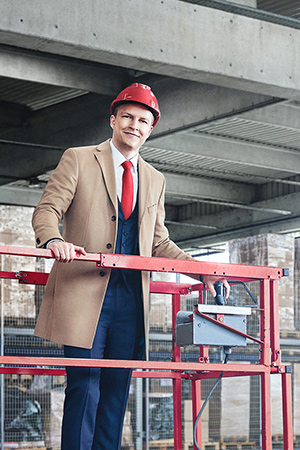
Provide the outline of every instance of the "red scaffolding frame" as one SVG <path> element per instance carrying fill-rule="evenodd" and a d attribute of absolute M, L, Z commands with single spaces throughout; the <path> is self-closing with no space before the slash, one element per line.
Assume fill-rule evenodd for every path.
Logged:
<path fill-rule="evenodd" d="M 193 419 L 195 421 L 201 406 L 201 379 L 216 378 L 224 371 L 224 377 L 234 377 L 259 375 L 261 380 L 261 434 L 262 450 L 272 450 L 271 433 L 271 404 L 270 375 L 279 373 L 282 378 L 282 398 L 283 420 L 284 450 L 293 450 L 291 378 L 291 366 L 281 364 L 279 333 L 278 282 L 285 274 L 284 269 L 273 267 L 192 261 L 101 253 L 97 254 L 90 253 L 85 256 L 76 255 L 76 260 L 94 262 L 99 267 L 178 273 L 190 275 L 195 274 L 225 276 L 228 280 L 232 279 L 246 282 L 255 280 L 260 282 L 260 336 L 259 340 L 260 350 L 260 359 L 258 364 L 233 364 L 209 363 L 209 346 L 200 346 L 200 356 L 197 363 L 181 362 L 180 347 L 175 346 L 175 332 L 176 316 L 180 308 L 180 296 L 193 291 L 199 291 L 199 303 L 203 303 L 203 287 L 202 283 L 194 285 L 182 283 L 151 282 L 150 289 L 151 293 L 163 293 L 172 295 L 172 327 L 173 333 L 172 362 L 158 361 L 95 360 L 35 357 L 24 357 L 0 356 L 0 373 L 29 374 L 43 374 L 56 375 L 65 373 L 64 369 L 56 367 L 72 366 L 107 367 L 141 369 L 145 371 L 133 371 L 133 377 L 152 378 L 168 378 L 173 380 L 173 396 L 174 450 L 182 450 L 181 380 L 189 379 L 192 384 Z M 21 271 L 15 272 L 0 272 L 0 278 L 15 279 L 20 283 L 42 285 L 46 284 L 48 273 Z M 49 258 L 53 258 L 52 250 L 5 246 L 0 246 L 0 254 Z M 201 443 L 201 418 L 197 426 L 197 441 Z M 34 366 L 46 366 L 49 368 L 39 368 Z"/>

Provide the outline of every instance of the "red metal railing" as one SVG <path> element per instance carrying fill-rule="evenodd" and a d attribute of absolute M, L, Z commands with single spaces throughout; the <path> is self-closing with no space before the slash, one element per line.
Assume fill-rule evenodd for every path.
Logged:
<path fill-rule="evenodd" d="M 281 365 L 279 338 L 278 294 L 278 282 L 284 274 L 282 268 L 260 266 L 229 264 L 142 257 L 100 253 L 98 254 L 76 255 L 77 260 L 94 262 L 99 267 L 181 273 L 225 276 L 229 279 L 248 281 L 257 280 L 260 284 L 260 336 L 258 340 L 260 347 L 260 357 L 259 364 L 231 364 L 209 363 L 208 346 L 200 346 L 200 356 L 197 363 L 181 362 L 180 348 L 176 347 L 174 333 L 177 313 L 180 309 L 180 295 L 195 291 L 199 291 L 199 303 L 203 302 L 202 284 L 193 285 L 178 283 L 151 282 L 151 292 L 172 294 L 172 321 L 173 337 L 172 362 L 156 361 L 92 360 L 56 358 L 0 356 L 0 373 L 37 374 L 63 374 L 64 370 L 56 367 L 75 366 L 106 367 L 144 369 L 148 371 L 134 371 L 132 376 L 147 378 L 168 378 L 173 380 L 174 444 L 175 450 L 182 450 L 181 379 L 190 379 L 192 384 L 193 416 L 195 420 L 200 408 L 201 400 L 201 379 L 216 378 L 223 372 L 225 377 L 261 375 L 261 413 L 262 435 L 262 450 L 271 450 L 271 405 L 270 376 L 276 372 L 282 375 L 283 430 L 284 434 L 284 450 L 291 450 L 293 446 L 291 382 L 290 366 Z M 22 284 L 46 284 L 48 274 L 20 270 L 16 272 L 0 272 L 0 278 L 16 279 Z M 52 252 L 48 250 L 18 247 L 0 246 L 0 254 L 53 258 Z M 198 441 L 201 441 L 201 419 L 197 428 Z M 31 366 L 48 366 L 48 368 L 39 368 Z"/>

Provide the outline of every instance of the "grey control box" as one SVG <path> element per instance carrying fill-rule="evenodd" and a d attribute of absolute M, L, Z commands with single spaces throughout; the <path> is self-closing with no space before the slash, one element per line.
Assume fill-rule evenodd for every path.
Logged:
<path fill-rule="evenodd" d="M 199 345 L 230 346 L 246 346 L 246 336 L 236 333 L 239 332 L 246 334 L 246 316 L 251 314 L 251 307 L 242 307 L 214 305 L 204 305 L 200 304 L 196 306 L 196 311 L 191 312 L 183 311 L 178 312 L 176 320 L 175 336 L 176 346 Z M 209 320 L 209 318 L 216 320 L 220 325 Z M 226 325 L 223 328 L 222 324 Z"/>

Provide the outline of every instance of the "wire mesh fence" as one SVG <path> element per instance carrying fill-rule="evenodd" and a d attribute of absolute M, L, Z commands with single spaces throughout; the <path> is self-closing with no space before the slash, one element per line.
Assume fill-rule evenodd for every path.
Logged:
<path fill-rule="evenodd" d="M 60 437 L 65 384 L 65 375 L 36 375 L 6 374 L 1 376 L 1 450 L 10 448 L 59 450 L 60 446 Z M 261 397 L 259 376 L 223 379 L 211 398 L 202 417 L 202 441 L 204 450 L 244 450 L 261 448 Z M 159 449 L 174 449 L 173 426 L 173 380 L 166 378 L 132 378 L 123 431 L 122 448 L 130 450 Z M 44 286 L 20 285 L 17 280 L 5 280 L 1 279 L 1 340 L 2 354 L 9 356 L 63 357 L 63 349 L 59 345 L 34 337 L 33 330 L 44 290 Z M 150 304 L 150 361 L 172 361 L 172 296 L 165 294 L 152 294 Z M 291 360 L 293 364 L 294 436 L 296 448 L 300 442 L 300 416 L 297 409 L 300 398 L 300 368 L 297 345 L 282 349 L 282 358 L 284 362 Z M 182 431 L 184 450 L 193 449 L 192 385 L 187 378 L 181 382 L 182 414 Z M 279 376 L 272 377 L 272 432 L 273 448 L 283 448 L 282 414 Z M 12 256 L 1 256 L 1 270 L 8 271 L 28 270 L 50 272 L 51 260 L 20 257 L 16 261 Z M 257 364 L 260 356 L 260 347 L 257 343 L 247 342 L 247 346 L 234 348 L 230 357 L 235 362 Z M 20 239 L 20 231 L 16 224 L 14 233 L 9 225 L 2 232 L 2 243 L 33 246 L 32 237 L 26 233 Z M 252 301 L 240 284 L 232 287 L 228 305 L 246 306 Z M 255 310 L 247 320 L 247 333 L 253 336 L 260 336 L 260 312 Z M 181 360 L 185 362 L 198 362 L 199 350 L 197 346 L 187 346 L 181 349 Z M 198 300 L 197 293 L 181 296 L 181 311 L 192 311 Z M 224 355 L 222 347 L 211 347 L 209 356 L 211 362 L 223 362 Z M 214 379 L 201 380 L 201 398 L 203 403 L 214 383 Z M 260 292 L 259 282 L 251 282 L 247 284 L 259 303 Z M 173 274 L 163 276 L 164 281 L 176 281 Z M 162 280 L 162 275 L 153 274 L 153 280 Z M 208 302 L 214 302 L 208 294 Z"/>
<path fill-rule="evenodd" d="M 60 448 L 60 434 L 65 384 L 65 376 L 2 374 L 3 394 L 2 404 L 3 410 L 4 448 L 43 449 L 55 450 Z M 261 448 L 260 395 L 260 382 L 258 376 L 239 379 L 227 379 L 223 380 L 211 399 L 202 418 L 202 440 L 205 448 L 240 449 Z M 173 396 L 172 380 L 163 378 L 145 379 L 133 378 L 131 385 L 128 404 L 124 423 L 122 445 L 124 449 L 138 450 L 145 448 L 145 441 L 149 449 L 173 448 Z M 8 356 L 44 356 L 63 357 L 63 349 L 56 344 L 33 337 L 33 327 L 43 292 L 43 286 L 33 286 L 19 285 L 17 280 L 1 280 L 1 295 L 4 329 L 4 354 Z M 171 308 L 172 296 L 165 294 L 151 294 L 150 335 L 150 360 L 170 361 L 172 357 L 172 325 Z M 182 383 L 182 429 L 184 448 L 193 448 L 193 428 L 191 383 L 185 379 Z M 282 420 L 278 381 L 274 375 L 272 389 L 274 406 L 272 410 L 274 447 L 280 446 L 282 433 Z M 257 363 L 259 359 L 259 345 L 250 343 L 245 348 L 234 348 L 230 359 L 251 364 Z M 241 286 L 232 286 L 232 294 L 227 303 L 249 304 L 249 298 Z M 182 347 L 182 361 L 196 362 L 199 356 L 199 349 L 195 346 Z M 247 333 L 258 336 L 260 326 L 258 313 L 254 311 L 247 323 Z M 181 296 L 181 310 L 191 311 L 198 300 L 197 294 Z M 223 357 L 222 349 L 211 347 L 210 357 L 212 362 L 222 361 Z M 202 400 L 206 397 L 215 380 L 203 380 L 201 384 Z M 14 270 L 10 257 L 2 258 L 2 269 Z M 259 288 L 256 282 L 250 282 L 250 289 L 259 301 Z M 38 259 L 34 270 L 45 270 L 45 262 Z M 208 302 L 214 301 L 208 294 Z M 22 263 L 26 267 L 25 259 Z"/>

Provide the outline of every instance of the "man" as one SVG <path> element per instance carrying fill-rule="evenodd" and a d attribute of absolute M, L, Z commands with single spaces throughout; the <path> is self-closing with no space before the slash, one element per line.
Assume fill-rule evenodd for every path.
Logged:
<path fill-rule="evenodd" d="M 48 281 L 36 326 L 35 335 L 63 344 L 66 357 L 124 359 L 140 359 L 144 351 L 148 320 L 149 273 L 124 270 L 97 269 L 94 263 L 75 261 L 71 264 L 61 264 L 73 261 L 76 252 L 84 255 L 88 252 L 104 252 L 186 259 L 193 259 L 171 242 L 164 224 L 164 197 L 165 181 L 163 175 L 139 157 L 139 149 L 149 136 L 161 116 L 157 100 L 149 87 L 137 82 L 122 91 L 112 103 L 110 124 L 113 131 L 112 139 L 96 146 L 68 149 L 50 178 L 41 200 L 34 212 L 33 221 L 38 246 L 50 248 L 56 259 Z M 67 368 L 67 383 L 62 432 L 62 450 L 120 450 L 122 427 L 132 370 L 122 369 L 73 368 Z M 213 294 L 213 284 L 217 278 L 203 277 Z M 58 232 L 58 222 L 64 217 L 63 236 Z M 229 292 L 228 283 L 223 280 Z"/>

